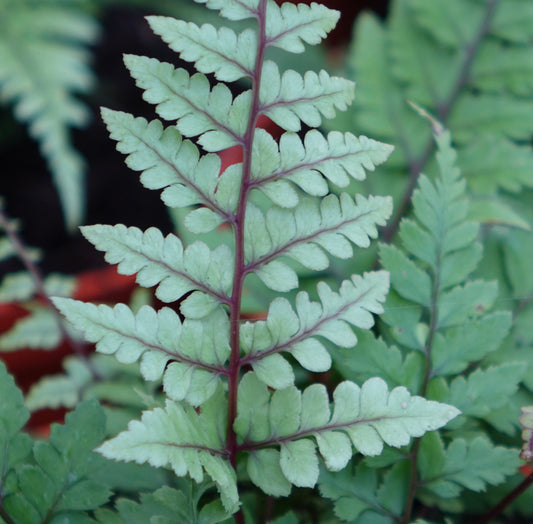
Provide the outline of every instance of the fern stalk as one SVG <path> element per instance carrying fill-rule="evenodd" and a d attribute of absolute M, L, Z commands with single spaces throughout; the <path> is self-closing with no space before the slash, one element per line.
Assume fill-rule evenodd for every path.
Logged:
<path fill-rule="evenodd" d="M 472 40 L 466 47 L 463 61 L 451 90 L 445 101 L 439 104 L 436 110 L 436 117 L 442 124 L 446 125 L 449 116 L 461 92 L 469 82 L 471 69 L 477 54 L 489 30 L 498 6 L 501 0 L 488 0 L 484 16 L 475 35 Z M 390 222 L 382 231 L 383 241 L 390 242 L 396 233 L 402 217 L 406 215 L 411 203 L 412 194 L 416 186 L 419 175 L 431 157 L 435 149 L 435 142 L 430 138 L 419 157 L 415 158 L 408 158 L 409 179 L 405 190 Z"/>
<path fill-rule="evenodd" d="M 229 365 L 228 388 L 228 409 L 227 448 L 232 466 L 236 469 L 237 438 L 233 425 L 237 415 L 237 393 L 240 375 L 241 364 L 240 355 L 240 339 L 241 307 L 244 279 L 246 275 L 246 269 L 244 261 L 244 226 L 247 200 L 250 189 L 252 154 L 252 148 L 259 111 L 259 96 L 266 43 L 266 33 L 265 29 L 267 0 L 260 0 L 256 17 L 258 26 L 258 42 L 254 74 L 252 81 L 252 100 L 249 118 L 243 145 L 243 161 L 242 176 L 237 213 L 233 222 L 235 243 L 235 267 L 230 309 L 231 352 Z"/>
<path fill-rule="evenodd" d="M 82 359 L 95 379 L 99 379 L 99 374 L 90 360 L 87 356 L 82 344 L 73 337 L 66 328 L 64 318 L 57 307 L 51 299 L 45 288 L 44 279 L 42 274 L 39 268 L 32 258 L 17 232 L 12 222 L 9 218 L 0 202 L 0 229 L 4 230 L 12 245 L 14 250 L 30 275 L 32 279 L 37 293 L 44 301 L 46 305 L 53 313 L 56 319 L 63 340 L 66 340 L 75 353 Z"/>

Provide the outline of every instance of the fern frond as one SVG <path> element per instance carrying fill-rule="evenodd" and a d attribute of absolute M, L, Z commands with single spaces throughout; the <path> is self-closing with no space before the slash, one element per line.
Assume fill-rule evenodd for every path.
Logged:
<path fill-rule="evenodd" d="M 24 406 L 24 398 L 21 391 L 16 386 L 13 377 L 9 375 L 3 362 L 0 362 L 0 393 L 3 401 L 0 405 L 0 441 L 2 449 L 6 451 L 0 457 L 0 484 L 3 484 L 9 468 L 17 461 L 23 458 L 25 454 L 29 453 L 31 447 L 29 435 L 23 434 L 18 434 L 26 423 L 29 417 L 29 412 Z M 14 452 L 13 456 L 10 455 Z"/>
<path fill-rule="evenodd" d="M 143 97 L 149 103 L 156 104 L 156 111 L 165 120 L 177 120 L 176 127 L 185 136 L 199 136 L 198 143 L 210 152 L 217 151 L 242 143 L 245 127 L 245 118 L 249 111 L 250 93 L 246 91 L 234 99 L 228 87 L 223 84 L 216 84 L 212 89 L 207 78 L 203 75 L 198 73 L 191 76 L 183 69 L 175 69 L 173 65 L 150 58 L 132 55 L 124 55 L 124 62 L 139 87 L 145 90 Z"/>
<path fill-rule="evenodd" d="M 318 73 L 309 71 L 303 76 L 293 70 L 288 70 L 280 74 L 278 67 L 274 62 L 268 60 L 264 62 L 262 74 L 268 81 L 262 83 L 259 96 L 261 112 L 288 131 L 298 132 L 301 127 L 301 122 L 311 127 L 317 127 L 321 125 L 323 117 L 330 119 L 334 117 L 337 110 L 345 111 L 354 99 L 354 84 L 346 79 L 330 76 L 324 69 Z"/>
<path fill-rule="evenodd" d="M 404 501 L 397 497 L 397 504 L 390 504 L 390 493 L 398 494 L 404 492 L 408 479 L 408 472 L 405 467 L 407 465 L 405 461 L 398 461 L 380 478 L 378 469 L 367 466 L 364 462 L 360 462 L 356 467 L 348 467 L 337 473 L 331 473 L 326 470 L 321 471 L 319 485 L 321 495 L 333 501 L 335 515 L 344 522 L 363 521 L 390 524 L 400 519 Z"/>
<path fill-rule="evenodd" d="M 312 196 L 325 196 L 329 190 L 326 179 L 340 187 L 346 187 L 351 179 L 362 180 L 366 177 L 365 169 L 371 171 L 378 165 L 384 162 L 393 150 L 392 146 L 378 142 L 363 136 L 357 137 L 349 133 L 330 132 L 325 138 L 318 130 L 312 130 L 306 133 L 303 141 L 296 133 L 285 133 L 280 137 L 279 149 L 272 136 L 263 130 L 257 130 L 252 159 L 252 180 L 252 187 L 257 187 L 262 191 L 276 204 L 283 207 L 294 207 L 298 202 L 295 192 L 296 201 L 288 197 L 292 188 L 286 184 L 280 185 L 287 179 Z"/>
<path fill-rule="evenodd" d="M 231 20 L 240 20 L 257 17 L 258 13 L 259 0 L 195 0 L 196 2 L 204 4 L 209 9 L 219 10 L 221 16 Z"/>
<path fill-rule="evenodd" d="M 50 5 L 29 6 L 21 3 L 3 9 L 0 25 L 0 100 L 13 104 L 15 117 L 29 126 L 30 135 L 38 141 L 41 152 L 47 161 L 60 197 L 67 226 L 70 230 L 80 224 L 84 214 L 84 160 L 71 144 L 68 128 L 84 126 L 89 116 L 86 106 L 73 95 L 77 93 L 86 93 L 94 81 L 88 66 L 89 55 L 85 47 L 95 42 L 99 28 L 93 18 L 74 9 Z"/>
<path fill-rule="evenodd" d="M 82 391 L 91 381 L 93 377 L 87 364 L 80 360 L 73 357 L 69 357 L 62 363 L 65 370 L 65 375 L 46 376 L 40 381 L 32 386 L 26 397 L 25 404 L 28 409 L 34 411 L 45 408 L 56 409 L 60 407 L 74 408 L 80 400 Z"/>
<path fill-rule="evenodd" d="M 296 5 L 288 2 L 279 6 L 270 1 L 266 11 L 266 45 L 277 47 L 293 53 L 302 53 L 305 49 L 304 42 L 311 45 L 318 44 L 336 25 L 340 15 L 338 11 L 330 9 L 321 4 L 313 3 L 309 5 L 301 3 Z"/>
<path fill-rule="evenodd" d="M 342 377 L 356 383 L 361 383 L 375 376 L 383 378 L 391 388 L 404 385 L 409 391 L 419 391 L 423 380 L 424 362 L 421 352 L 417 351 L 412 351 L 406 354 L 397 347 L 386 343 L 381 337 L 377 338 L 374 334 L 363 329 L 355 329 L 355 335 L 357 339 L 357 347 L 354 352 L 353 348 L 334 347 L 329 350 L 338 369 L 342 371 Z"/>
<path fill-rule="evenodd" d="M 388 280 L 383 272 L 365 273 L 362 277 L 356 275 L 342 283 L 338 293 L 333 292 L 324 282 L 318 283 L 317 290 L 321 303 L 311 301 L 307 293 L 301 291 L 296 298 L 296 314 L 286 299 L 278 298 L 271 303 L 266 321 L 257 321 L 253 323 L 246 323 L 241 326 L 241 346 L 245 354 L 242 362 L 252 365 L 257 377 L 268 385 L 276 388 L 289 387 L 295 380 L 290 366 L 278 353 L 288 352 L 306 369 L 317 372 L 327 371 L 331 364 L 331 357 L 321 342 L 314 337 L 322 337 L 341 347 L 354 347 L 357 343 L 357 338 L 349 325 L 369 329 L 374 323 L 372 313 L 378 314 L 383 311 L 382 304 L 388 291 Z"/>
<path fill-rule="evenodd" d="M 17 490 L 13 493 L 5 492 L 2 502 L 3 512 L 9 516 L 13 522 L 41 522 L 46 519 L 57 520 L 66 518 L 71 521 L 86 522 L 87 512 L 106 504 L 111 494 L 107 481 L 94 478 L 103 468 L 105 460 L 93 452 L 94 447 L 100 444 L 105 434 L 105 412 L 94 400 L 80 404 L 74 412 L 67 415 L 65 425 L 52 425 L 49 441 L 41 440 L 33 444 L 33 461 L 17 469 L 14 484 Z"/>
<path fill-rule="evenodd" d="M 444 333 L 438 333 L 435 337 L 432 352 L 432 367 L 434 376 L 457 374 L 465 370 L 470 362 L 479 361 L 498 348 L 511 329 L 512 318 L 509 312 L 494 312 L 475 320 L 465 321 L 463 323 L 449 329 Z"/>
<path fill-rule="evenodd" d="M 21 348 L 44 349 L 52 349 L 56 348 L 63 338 L 58 319 L 55 313 L 49 309 L 41 308 L 35 310 L 32 314 L 19 320 L 10 330 L 0 336 L 0 351 L 15 351 Z"/>
<path fill-rule="evenodd" d="M 172 234 L 165 236 L 155 228 L 150 228 L 144 232 L 135 227 L 128 228 L 120 224 L 115 226 L 96 225 L 83 227 L 82 232 L 87 239 L 94 244 L 97 249 L 106 253 L 106 260 L 112 264 L 118 264 L 118 272 L 128 275 L 137 274 L 136 279 L 140 285 L 146 287 L 157 286 L 156 296 L 164 302 L 174 302 L 191 291 L 198 291 L 206 295 L 210 304 L 206 314 L 220 303 L 228 303 L 232 284 L 232 266 L 233 255 L 227 246 L 223 245 L 212 251 L 202 242 L 196 241 L 185 249 L 178 237 Z"/>
<path fill-rule="evenodd" d="M 195 481 L 200 482 L 204 479 L 204 472 L 211 477 L 216 484 L 226 509 L 233 513 L 238 508 L 238 497 L 235 473 L 225 456 L 222 437 L 225 433 L 226 409 L 223 395 L 215 395 L 210 402 L 203 404 L 201 413 L 197 414 L 194 408 L 168 400 L 164 409 L 160 408 L 144 412 L 140 421 L 130 421 L 127 430 L 100 446 L 97 451 L 108 458 L 150 464 L 157 467 L 169 465 L 178 476 L 190 475 Z"/>
<path fill-rule="evenodd" d="M 143 185 L 150 189 L 164 189 L 160 198 L 170 207 L 185 207 L 197 204 L 207 205 L 223 219 L 230 219 L 235 209 L 226 209 L 227 202 L 222 202 L 216 187 L 220 184 L 224 185 L 226 176 L 219 179 L 221 162 L 218 155 L 205 155 L 201 157 L 197 147 L 189 141 L 184 141 L 175 127 L 164 128 L 158 120 L 148 122 L 143 118 L 135 118 L 129 114 L 103 109 L 102 116 L 108 128 L 111 138 L 117 141 L 117 149 L 127 156 L 126 163 L 131 169 L 142 172 L 140 179 Z M 237 178 L 233 184 L 238 187 L 240 181 Z"/>
<path fill-rule="evenodd" d="M 478 369 L 467 376 L 461 375 L 452 380 L 447 391 L 442 400 L 456 406 L 465 415 L 480 418 L 484 418 L 492 412 L 504 406 L 517 390 L 520 382 L 527 369 L 522 362 L 508 362 L 497 366 L 492 366 L 485 369 Z"/>
<path fill-rule="evenodd" d="M 5 302 L 24 301 L 30 299 L 35 293 L 35 284 L 29 273 L 25 271 L 15 272 L 6 275 L 0 284 L 0 302 Z"/>
<path fill-rule="evenodd" d="M 181 522 L 197 522 L 201 524 L 217 524 L 231 517 L 231 513 L 227 512 L 218 500 L 206 504 L 198 511 L 197 505 L 210 483 L 204 482 L 196 487 L 192 486 L 179 490 L 164 486 L 151 493 L 140 493 L 139 502 L 123 498 L 118 499 L 115 503 L 116 512 L 103 507 L 96 512 L 96 521 L 102 524 L 130 524 L 139 522 L 149 522 L 151 519 L 169 523 L 177 519 Z"/>
<path fill-rule="evenodd" d="M 205 74 L 214 73 L 216 78 L 222 81 L 230 82 L 238 80 L 244 77 L 252 77 L 255 63 L 255 51 L 257 47 L 257 35 L 255 31 L 247 29 L 238 34 L 229 28 L 223 27 L 218 29 L 209 24 L 197 25 L 193 23 L 162 16 L 149 16 L 147 19 L 153 31 L 165 41 L 171 49 L 177 52 L 183 60 L 194 63 L 197 70 Z"/>
<path fill-rule="evenodd" d="M 402 386 L 389 392 L 385 382 L 378 378 L 370 379 L 360 388 L 352 382 L 342 382 L 334 391 L 333 415 L 330 411 L 328 395 L 325 386 L 317 384 L 308 387 L 302 393 L 294 387 L 276 391 L 271 396 L 266 386 L 251 372 L 242 378 L 235 429 L 240 440 L 240 447 L 250 453 L 256 466 L 247 469 L 252 481 L 268 493 L 279 495 L 281 491 L 290 490 L 290 485 L 313 487 L 317 482 L 319 470 L 316 445 L 329 470 L 338 471 L 344 468 L 353 454 L 352 445 L 360 453 L 371 456 L 381 453 L 384 443 L 397 447 L 407 444 L 411 437 L 439 428 L 457 415 L 459 411 L 455 408 L 412 396 Z M 277 493 L 272 493 L 270 484 L 274 479 L 258 473 L 264 471 L 260 466 L 265 465 L 271 474 L 273 461 L 279 464 Z M 262 449 L 280 446 L 280 450 Z"/>
<path fill-rule="evenodd" d="M 105 354 L 114 354 L 119 362 L 130 363 L 140 360 L 140 370 L 145 380 L 156 380 L 163 376 L 163 387 L 168 396 L 176 400 L 186 400 L 194 405 L 199 405 L 214 394 L 221 376 L 227 373 L 223 365 L 229 355 L 229 324 L 226 314 L 220 311 L 201 321 L 193 320 L 186 320 L 182 323 L 178 315 L 169 308 L 163 308 L 157 312 L 148 306 L 143 306 L 135 315 L 125 304 L 118 304 L 113 308 L 103 305 L 98 306 L 70 299 L 61 299 L 55 298 L 54 303 L 74 326 L 83 331 L 87 340 L 95 343 L 98 351 Z"/>
<path fill-rule="evenodd" d="M 528 145 L 518 145 L 508 139 L 499 139 L 493 136 L 485 137 L 481 136 L 476 140 L 471 142 L 462 149 L 461 156 L 461 168 L 472 190 L 479 194 L 493 194 L 500 188 L 517 194 L 524 187 L 533 187 L 530 167 L 533 162 L 533 149 Z"/>
<path fill-rule="evenodd" d="M 377 237 L 377 225 L 383 225 L 392 212 L 392 201 L 386 197 L 371 197 L 367 199 L 357 194 L 355 202 L 344 192 L 339 199 L 334 195 L 329 195 L 320 201 L 320 210 L 314 200 L 309 199 L 301 201 L 294 211 L 273 207 L 267 213 L 266 217 L 250 203 L 248 207 L 248 227 L 245 231 L 247 272 L 253 271 L 269 288 L 279 291 L 287 291 L 297 286 L 298 280 L 295 272 L 293 277 L 282 282 L 280 278 L 276 279 L 271 268 L 273 263 L 277 271 L 281 269 L 282 262 L 276 259 L 283 254 L 314 270 L 322 270 L 329 266 L 329 261 L 324 251 L 340 258 L 350 258 L 353 254 L 351 243 L 359 247 L 368 247 L 371 238 Z M 283 271 L 285 276 L 293 270 L 287 266 Z"/>
<path fill-rule="evenodd" d="M 474 491 L 485 491 L 487 484 L 494 485 L 500 484 L 506 477 L 515 473 L 520 464 L 516 449 L 496 446 L 483 435 L 468 441 L 459 437 L 450 443 L 446 450 L 437 434 L 423 436 L 421 443 L 421 452 L 425 459 L 421 461 L 421 475 L 424 488 L 444 499 L 457 497 L 464 488 Z"/>

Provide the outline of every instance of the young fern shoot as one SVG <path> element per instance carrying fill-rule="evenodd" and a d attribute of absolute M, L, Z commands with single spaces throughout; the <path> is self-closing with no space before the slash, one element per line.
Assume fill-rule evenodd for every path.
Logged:
<path fill-rule="evenodd" d="M 271 301 L 265 321 L 243 322 L 242 296 L 247 276 L 255 274 L 267 288 L 282 293 L 298 288 L 298 277 L 293 261 L 318 272 L 329 266 L 328 254 L 349 259 L 354 249 L 367 247 L 391 214 L 391 198 L 329 194 L 329 183 L 343 188 L 385 160 L 393 148 L 368 138 L 334 132 L 324 136 L 316 129 L 301 133 L 302 123 L 314 129 L 352 103 L 354 84 L 326 73 L 283 71 L 266 55 L 272 46 L 297 54 L 308 44 L 318 44 L 335 25 L 339 13 L 318 4 L 278 6 L 273 0 L 196 0 L 231 20 L 255 20 L 254 26 L 238 34 L 230 29 L 190 23 L 161 16 L 147 17 L 151 27 L 182 59 L 193 63 L 199 73 L 190 75 L 186 70 L 145 56 L 125 56 L 125 64 L 162 120 L 149 121 L 105 108 L 102 114 L 119 151 L 127 155 L 127 165 L 138 172 L 144 187 L 162 190 L 162 199 L 167 206 L 188 209 L 183 223 L 192 234 L 203 235 L 226 223 L 233 229 L 233 246 L 220 245 L 213 249 L 200 239 L 185 246 L 176 235 L 165 236 L 156 229 L 97 225 L 83 228 L 84 235 L 124 274 L 137 274 L 137 282 L 144 287 L 156 286 L 156 296 L 166 304 L 178 301 L 180 315 L 167 306 L 157 311 L 146 305 L 135 314 L 122 303 L 113 308 L 57 298 L 56 305 L 101 353 L 113 354 L 123 363 L 139 362 L 145 380 L 162 380 L 167 404 L 144 413 L 140 421 L 130 421 L 129 428 L 97 449 L 108 458 L 171 467 L 178 476 L 189 475 L 200 483 L 206 474 L 216 483 L 226 515 L 239 511 L 238 464 L 242 464 L 252 482 L 270 496 L 288 496 L 292 486 L 314 487 L 319 475 L 319 454 L 330 471 L 343 469 L 356 451 L 368 455 L 380 454 L 384 443 L 397 447 L 407 444 L 410 438 L 441 427 L 459 413 L 456 408 L 411 395 L 403 386 L 389 391 L 383 379 L 372 378 L 360 386 L 346 380 L 335 388 L 332 406 L 326 388 L 318 384 L 299 390 L 287 353 L 308 371 L 328 371 L 332 361 L 323 340 L 348 349 L 358 343 L 351 326 L 369 330 L 374 321 L 372 315 L 381 313 L 389 285 L 388 272 L 378 271 L 348 277 L 336 292 L 323 282 L 317 285 L 318 302 L 300 291 L 293 302 L 282 296 Z M 217 152 L 234 145 L 242 147 L 243 161 L 222 171 Z M 256 125 L 260 116 L 268 117 L 284 130 L 279 142 Z M 237 82 L 248 87 L 235 97 L 225 82 Z M 266 210 L 254 196 L 259 191 L 272 202 Z"/>

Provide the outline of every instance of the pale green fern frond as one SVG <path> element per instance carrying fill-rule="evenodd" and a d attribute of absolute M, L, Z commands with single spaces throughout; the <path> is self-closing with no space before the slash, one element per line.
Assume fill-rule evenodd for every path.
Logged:
<path fill-rule="evenodd" d="M 194 405 L 200 405 L 214 393 L 222 375 L 227 374 L 224 365 L 229 355 L 229 324 L 226 316 L 221 310 L 200 321 L 187 319 L 182 323 L 178 315 L 169 308 L 163 308 L 156 313 L 152 307 L 144 306 L 135 315 L 125 304 L 118 304 L 113 308 L 103 305 L 98 306 L 70 299 L 55 299 L 54 303 L 78 329 L 82 330 L 87 340 L 95 343 L 98 351 L 105 354 L 114 354 L 119 362 L 127 364 L 140 360 L 140 372 L 146 380 L 156 380 L 163 377 L 164 390 L 169 397 L 176 400 L 185 400 Z"/>
<path fill-rule="evenodd" d="M 103 114 L 111 134 L 146 187 L 163 190 L 162 198 L 166 205 L 183 208 L 185 230 L 194 235 L 210 233 L 209 245 L 194 239 L 187 247 L 176 237 L 151 228 L 145 232 L 120 225 L 84 227 L 83 232 L 123 274 L 136 274 L 141 286 L 157 286 L 156 296 L 167 302 L 177 301 L 181 317 L 169 308 L 142 307 L 136 315 L 123 304 L 112 308 L 58 299 L 57 306 L 104 353 L 114 354 L 120 362 L 139 362 L 145 380 L 162 380 L 167 408 L 155 408 L 98 449 L 108 458 L 171 467 L 178 476 L 189 475 L 199 483 L 206 473 L 216 484 L 226 511 L 238 512 L 237 472 L 247 470 L 252 481 L 268 494 L 287 495 L 292 485 L 315 486 L 319 475 L 317 447 L 328 469 L 339 470 L 354 456 L 353 447 L 367 455 L 381 454 L 384 443 L 397 447 L 408 444 L 410 438 L 441 427 L 459 414 L 457 408 L 411 396 L 404 387 L 389 392 L 384 380 L 372 378 L 361 387 L 346 381 L 336 388 L 332 415 L 325 387 L 313 385 L 302 393 L 294 386 L 295 376 L 286 354 L 290 354 L 307 370 L 326 371 L 331 363 L 326 343 L 352 347 L 358 342 L 351 327 L 369 330 L 374 324 L 373 314 L 381 313 L 390 282 L 387 274 L 379 271 L 347 279 L 336 293 L 323 282 L 316 286 L 320 302 L 311 301 L 307 293 L 297 294 L 294 309 L 288 299 L 277 297 L 271 303 L 266 319 L 245 323 L 244 298 L 250 276 L 259 276 L 257 287 L 286 292 L 298 287 L 298 273 L 280 257 L 286 257 L 314 271 L 328 267 L 328 254 L 347 259 L 353 254 L 353 245 L 366 249 L 391 214 L 391 198 L 343 194 L 327 196 L 330 182 L 343 188 L 383 162 L 393 149 L 364 137 L 335 133 L 325 136 L 312 129 L 300 139 L 295 133 L 304 125 L 315 127 L 349 105 L 353 98 L 354 83 L 325 73 L 282 71 L 265 54 L 271 45 L 299 53 L 304 43 L 316 44 L 333 26 L 339 14 L 320 6 L 278 6 L 270 0 L 200 0 L 233 20 L 255 19 L 258 28 L 235 31 L 206 24 L 200 26 L 163 17 L 148 18 L 153 30 L 187 61 L 194 63 L 200 73 L 194 74 L 147 57 L 125 56 L 126 66 L 160 117 L 173 125 L 165 130 L 161 124 L 106 110 Z M 230 146 L 240 146 L 242 162 L 223 169 L 214 153 Z M 256 129 L 259 117 L 269 117 L 283 129 L 279 145 L 270 133 Z M 223 81 L 252 80 L 232 89 L 222 83 L 214 84 L 202 72 Z M 207 154 L 180 137 L 194 137 Z M 295 184 L 311 195 L 324 197 L 319 203 L 301 193 Z M 244 522 L 240 510 L 236 521 Z"/>
<path fill-rule="evenodd" d="M 324 196 L 328 191 L 328 186 L 323 177 L 339 187 L 347 187 L 351 179 L 362 180 L 366 177 L 365 170 L 374 170 L 377 165 L 385 161 L 392 151 L 392 147 L 363 136 L 357 137 L 350 133 L 331 132 L 325 137 L 315 129 L 306 133 L 303 140 L 295 133 L 285 133 L 280 137 L 279 147 L 268 133 L 262 130 L 256 130 L 256 147 L 252 161 L 252 177 L 257 180 L 257 186 L 266 192 L 268 187 L 264 182 L 278 181 L 282 179 L 291 181 L 311 196 Z M 274 201 L 277 205 L 286 205 L 280 198 Z"/>
<path fill-rule="evenodd" d="M 268 60 L 264 62 L 262 74 L 267 81 L 262 84 L 259 97 L 260 103 L 259 109 L 276 123 L 288 131 L 296 132 L 300 130 L 302 122 L 311 127 L 317 127 L 321 125 L 323 117 L 330 119 L 334 117 L 337 110 L 345 111 L 354 99 L 354 84 L 346 79 L 330 76 L 324 69 L 318 73 L 309 71 L 303 76 L 293 70 L 287 70 L 281 74 L 276 63 Z"/>
<path fill-rule="evenodd" d="M 434 429 L 459 414 L 455 408 L 411 396 L 405 388 L 397 388 L 389 392 L 385 382 L 377 377 L 368 381 L 360 387 L 348 381 L 338 385 L 333 394 L 333 413 L 331 413 L 327 391 L 323 385 L 313 385 L 301 392 L 295 387 L 278 390 L 271 395 L 264 384 L 252 373 L 243 376 L 237 417 L 235 425 L 241 448 L 249 452 L 253 458 L 249 462 L 248 472 L 252 481 L 268 493 L 275 495 L 288 494 L 292 484 L 303 487 L 312 487 L 317 483 L 319 471 L 316 446 L 329 470 L 338 471 L 346 466 L 353 454 L 353 446 L 360 453 L 371 456 L 380 454 L 384 443 L 397 447 L 406 445 L 412 436 L 420 436 L 427 431 Z M 271 486 L 261 473 L 264 468 L 277 469 L 279 480 L 276 492 L 272 492 Z M 279 446 L 279 451 L 270 448 Z"/>
<path fill-rule="evenodd" d="M 243 93 L 234 100 L 230 90 L 225 84 L 217 84 L 212 89 L 207 78 L 199 73 L 192 76 L 183 69 L 175 69 L 171 64 L 159 62 L 155 59 L 125 54 L 124 60 L 127 67 L 140 88 L 145 90 L 143 96 L 146 101 L 156 105 L 156 111 L 164 120 L 177 120 L 176 127 L 185 136 L 200 136 L 197 142 L 208 151 L 216 151 L 242 143 L 246 120 L 249 110 L 249 94 Z"/>
<path fill-rule="evenodd" d="M 298 277 L 290 267 L 276 259 L 283 255 L 292 259 L 313 270 L 323 270 L 329 266 L 329 260 L 323 251 L 340 258 L 350 258 L 353 254 L 352 243 L 359 247 L 368 247 L 371 238 L 377 237 L 377 225 L 384 225 L 392 210 L 390 198 L 382 197 L 371 197 L 367 199 L 358 194 L 355 203 L 347 193 L 342 193 L 340 200 L 333 194 L 323 198 L 319 208 L 315 201 L 307 199 L 300 202 L 294 211 L 280 208 L 271 208 L 264 217 L 262 212 L 250 203 L 247 211 L 249 220 L 245 235 L 246 247 L 245 251 L 246 271 L 253 272 L 269 287 L 277 291 L 288 291 L 298 285 Z M 280 279 L 272 279 L 272 274 L 282 270 L 286 277 L 291 271 L 294 275 L 281 283 Z M 276 271 L 272 272 L 272 263 L 276 267 Z"/>
<path fill-rule="evenodd" d="M 285 298 L 278 298 L 271 303 L 266 321 L 247 322 L 241 326 L 241 342 L 244 353 L 243 363 L 251 364 L 258 378 L 273 388 L 287 387 L 295 382 L 291 365 L 280 356 L 281 351 L 289 353 L 306 369 L 316 372 L 325 372 L 331 367 L 331 358 L 325 347 L 316 337 L 322 337 L 341 347 L 352 348 L 357 344 L 357 339 L 350 326 L 368 329 L 374 324 L 372 313 L 377 314 L 383 311 L 381 304 L 388 290 L 388 282 L 380 272 L 366 274 L 361 277 L 354 275 L 351 281 L 343 281 L 338 293 L 333 292 L 325 283 L 319 283 L 317 290 L 321 303 L 311 301 L 307 293 L 301 291 L 296 298 L 296 313 Z"/>
<path fill-rule="evenodd" d="M 116 226 L 95 225 L 82 227 L 82 231 L 85 237 L 94 244 L 97 249 L 105 252 L 107 261 L 112 264 L 118 264 L 118 272 L 127 275 L 137 274 L 137 282 L 144 287 L 158 286 L 155 295 L 164 302 L 174 302 L 190 291 L 198 290 L 211 298 L 214 307 L 220 303 L 228 303 L 232 282 L 231 274 L 232 262 L 231 252 L 227 246 L 222 245 L 212 251 L 201 241 L 197 241 L 184 248 L 179 238 L 171 234 L 164 237 L 160 231 L 155 228 L 150 228 L 144 232 L 134 227 L 127 228 L 120 224 Z"/>
<path fill-rule="evenodd" d="M 117 150 L 127 155 L 126 162 L 131 169 L 142 172 L 140 179 L 144 186 L 150 189 L 164 189 L 160 198 L 170 207 L 184 207 L 200 204 L 206 205 L 219 214 L 222 219 L 230 219 L 234 212 L 234 208 L 226 208 L 227 201 L 221 202 L 221 191 L 217 191 L 220 185 L 224 186 L 231 172 L 219 177 L 221 162 L 217 154 L 201 156 L 196 146 L 191 141 L 184 141 L 175 127 L 164 128 L 159 120 L 148 122 L 142 118 L 135 118 L 129 114 L 104 109 L 102 114 L 112 138 L 117 141 Z M 238 186 L 240 180 L 236 180 L 232 182 Z"/>
<path fill-rule="evenodd" d="M 206 23 L 200 27 L 193 23 L 162 16 L 150 16 L 148 21 L 152 30 L 166 42 L 172 50 L 177 52 L 183 60 L 193 62 L 197 70 L 205 74 L 214 73 L 218 80 L 230 82 L 246 77 L 252 78 L 255 64 L 255 51 L 257 47 L 257 36 L 255 31 L 247 29 L 238 34 L 226 27 L 218 28 Z"/>
<path fill-rule="evenodd" d="M 83 126 L 87 123 L 89 115 L 86 106 L 73 94 L 86 93 L 91 87 L 94 79 L 88 66 L 89 56 L 86 47 L 95 42 L 98 34 L 98 26 L 92 17 L 74 8 L 50 5 L 30 5 L 25 2 L 8 2 L 0 7 L 0 101 L 13 104 L 15 117 L 29 126 L 30 135 L 36 139 L 47 162 L 60 197 L 67 227 L 71 229 L 80 224 L 84 215 L 84 161 L 72 145 L 70 137 L 70 128 Z"/>
<path fill-rule="evenodd" d="M 204 403 L 201 414 L 197 414 L 193 407 L 168 401 L 164 409 L 160 408 L 144 412 L 141 421 L 130 421 L 127 430 L 98 448 L 99 452 L 108 457 L 117 460 L 135 461 L 139 463 L 147 462 L 156 467 L 170 466 L 178 476 L 190 475 L 195 481 L 200 482 L 204 479 L 204 471 L 216 484 L 227 511 L 235 512 L 238 506 L 238 497 L 235 473 L 225 458 L 223 437 L 224 433 L 226 408 L 223 395 L 213 395 L 211 401 Z"/>

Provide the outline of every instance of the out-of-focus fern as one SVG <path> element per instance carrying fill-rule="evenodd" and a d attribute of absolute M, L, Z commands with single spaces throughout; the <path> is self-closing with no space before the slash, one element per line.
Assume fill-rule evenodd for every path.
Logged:
<path fill-rule="evenodd" d="M 352 128 L 398 145 L 388 164 L 389 178 L 387 187 L 398 187 L 395 217 L 385 233 L 387 239 L 395 232 L 399 220 L 405 213 L 419 173 L 432 157 L 434 146 L 429 130 L 406 103 L 410 99 L 434 115 L 450 129 L 458 147 L 458 162 L 470 190 L 475 194 L 470 213 L 485 222 L 525 226 L 511 200 L 518 197 L 522 188 L 531 188 L 533 184 L 530 167 L 533 159 L 533 151 L 528 143 L 533 135 L 533 72 L 530 66 L 532 54 L 531 6 L 527 0 L 438 0 L 430 2 L 423 0 L 396 0 L 391 3 L 389 17 L 385 23 L 370 14 L 360 16 L 354 29 L 354 39 L 346 65 L 358 83 L 358 94 L 351 115 L 343 118 L 343 127 Z M 409 173 L 408 179 L 402 178 L 402 173 Z"/>
<path fill-rule="evenodd" d="M 87 123 L 89 115 L 87 108 L 75 95 L 89 90 L 94 81 L 89 66 L 89 53 L 87 47 L 96 41 L 99 30 L 96 20 L 73 2 L 69 4 L 62 3 L 30 0 L 0 0 L 0 101 L 13 105 L 15 118 L 29 126 L 30 135 L 38 142 L 42 153 L 46 159 L 61 200 L 66 224 L 70 230 L 82 222 L 84 214 L 84 161 L 72 144 L 70 136 L 70 128 L 83 126 Z"/>

